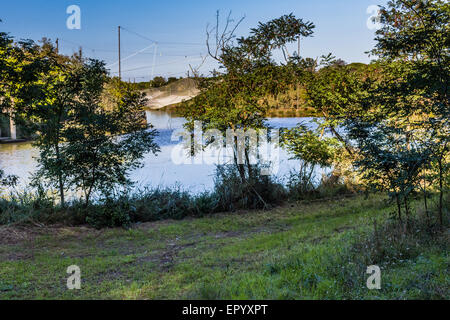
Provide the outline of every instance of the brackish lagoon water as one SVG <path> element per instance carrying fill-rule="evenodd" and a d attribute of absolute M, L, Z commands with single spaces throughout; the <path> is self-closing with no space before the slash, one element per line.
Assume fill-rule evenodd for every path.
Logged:
<path fill-rule="evenodd" d="M 157 156 L 150 154 L 146 155 L 143 161 L 144 167 L 131 172 L 131 179 L 136 182 L 136 188 L 149 187 L 169 187 L 178 186 L 193 193 L 203 192 L 209 190 L 213 187 L 213 176 L 215 168 L 215 164 L 178 164 L 174 163 L 172 155 L 174 148 L 179 148 L 180 142 L 172 139 L 173 133 L 182 129 L 185 120 L 164 111 L 147 111 L 147 119 L 159 133 L 156 142 L 160 145 L 161 151 Z M 16 188 L 22 189 L 26 187 L 36 169 L 36 158 L 39 154 L 37 150 L 33 148 L 31 143 L 20 143 L 18 144 L 8 144 L 0 145 L 0 166 L 8 174 L 13 174 L 19 176 L 19 184 Z M 300 122 L 313 123 L 311 118 L 270 118 L 267 123 L 273 128 L 292 128 Z M 282 178 L 288 174 L 290 170 L 298 167 L 298 161 L 289 160 L 289 156 L 284 150 L 280 149 L 279 156 L 279 169 L 276 176 Z"/>

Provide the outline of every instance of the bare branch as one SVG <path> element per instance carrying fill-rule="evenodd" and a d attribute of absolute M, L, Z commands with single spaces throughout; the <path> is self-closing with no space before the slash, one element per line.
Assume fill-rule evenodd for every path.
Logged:
<path fill-rule="evenodd" d="M 233 39 L 238 26 L 242 23 L 245 18 L 245 16 L 241 18 L 238 22 L 233 25 L 234 21 L 231 16 L 232 14 L 231 10 L 228 14 L 225 25 L 221 31 L 220 24 L 220 13 L 221 12 L 217 11 L 216 16 L 216 23 L 215 27 L 211 27 L 208 23 L 206 30 L 207 39 L 206 42 L 208 53 L 213 59 L 221 63 L 223 62 L 221 56 L 224 50 L 230 43 Z M 215 44 L 215 48 L 212 48 L 211 43 L 211 35 L 215 32 L 215 38 L 214 40 Z"/>
<path fill-rule="evenodd" d="M 193 74 L 194 78 L 199 78 L 200 76 L 200 69 L 204 64 L 205 63 L 208 56 L 202 57 L 201 55 L 202 60 L 200 64 L 194 68 L 190 63 L 189 66 L 190 69 Z"/>

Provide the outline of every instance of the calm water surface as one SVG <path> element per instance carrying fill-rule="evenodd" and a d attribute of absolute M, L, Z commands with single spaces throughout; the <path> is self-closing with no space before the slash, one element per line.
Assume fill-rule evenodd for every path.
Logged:
<path fill-rule="evenodd" d="M 172 141 L 172 134 L 177 130 L 181 129 L 185 121 L 183 118 L 172 116 L 170 113 L 162 111 L 147 111 L 147 120 L 158 130 L 159 134 L 157 141 L 162 151 L 156 156 L 149 154 L 145 156 L 143 168 L 138 169 L 131 173 L 132 180 L 136 182 L 136 187 L 150 186 L 155 187 L 159 186 L 166 187 L 180 186 L 184 189 L 194 193 L 210 190 L 213 185 L 213 176 L 215 165 L 199 164 L 187 164 L 177 165 L 172 160 L 172 153 L 174 149 L 180 142 Z M 22 188 L 26 187 L 33 173 L 36 169 L 36 162 L 35 158 L 39 156 L 38 151 L 32 147 L 31 143 L 21 143 L 17 144 L 12 144 L 0 145 L 0 166 L 6 173 L 17 175 L 20 182 L 18 188 Z M 271 118 L 268 122 L 271 127 L 276 128 L 284 127 L 289 128 L 296 126 L 299 122 L 311 122 L 313 118 Z M 278 176 L 282 177 L 288 174 L 290 170 L 298 166 L 297 161 L 289 160 L 289 157 L 284 150 L 280 150 Z"/>

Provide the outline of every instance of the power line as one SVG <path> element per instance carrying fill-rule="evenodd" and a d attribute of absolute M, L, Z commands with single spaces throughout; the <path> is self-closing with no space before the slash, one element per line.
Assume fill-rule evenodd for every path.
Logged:
<path fill-rule="evenodd" d="M 160 52 L 161 55 L 167 57 L 186 57 L 190 56 L 197 55 L 207 54 L 207 52 L 203 52 L 184 54 L 169 54 L 162 52 Z M 95 49 L 96 52 L 102 52 L 113 53 L 117 53 L 117 50 L 111 50 L 99 49 Z M 139 55 L 152 55 L 155 53 L 149 52 L 139 52 Z M 130 51 L 126 51 L 122 50 L 121 53 L 132 54 L 136 52 Z"/>
<path fill-rule="evenodd" d="M 157 42 L 155 45 L 153 59 L 153 64 L 152 68 L 151 77 L 155 76 L 154 75 L 154 71 L 156 62 L 156 57 L 158 45 Z"/>
<path fill-rule="evenodd" d="M 205 44 L 198 43 L 182 42 L 172 42 L 160 41 L 154 40 L 148 37 L 124 27 L 120 26 L 118 27 L 119 37 L 119 60 L 107 66 L 108 68 L 119 64 L 119 72 L 114 72 L 111 74 L 119 74 L 119 78 L 123 72 L 128 72 L 152 68 L 152 77 L 154 72 L 154 68 L 157 67 L 173 64 L 179 62 L 184 61 L 195 61 L 203 58 L 185 60 L 191 57 L 199 56 L 202 57 L 202 53 L 198 54 L 178 54 L 164 54 L 164 56 L 183 57 L 185 59 L 180 59 L 157 65 L 155 63 L 156 54 L 156 50 L 157 46 L 161 45 L 172 46 L 204 46 Z M 152 43 L 152 45 L 145 48 L 132 53 L 124 59 L 121 58 L 121 47 L 120 43 L 121 39 L 120 33 L 122 30 L 141 38 Z M 141 54 L 153 54 L 153 64 L 151 65 L 126 70 L 122 70 L 121 66 L 122 62 L 130 59 Z M 97 49 L 91 48 L 69 40 L 61 39 L 58 40 L 80 47 L 90 50 L 95 54 L 95 52 L 118 52 L 113 50 Z M 155 53 L 144 52 L 153 46 L 155 46 Z M 128 54 L 132 51 L 127 51 Z M 161 56 L 163 54 L 161 51 Z M 180 72 L 180 74 L 185 72 Z"/>
<path fill-rule="evenodd" d="M 107 67 L 111 67 L 118 64 L 120 60 L 121 62 L 126 61 L 148 49 L 154 46 L 154 44 L 153 44 L 151 45 L 136 52 L 135 52 L 132 54 L 107 66 Z"/>
<path fill-rule="evenodd" d="M 157 65 L 149 65 L 135 68 L 131 69 L 123 70 L 122 73 L 146 69 L 168 65 L 179 62 L 184 61 L 186 60 L 182 59 L 178 59 L 180 60 L 176 60 L 161 64 Z M 202 60 L 202 58 L 199 58 L 195 59 L 190 59 L 190 61 L 193 61 Z M 113 74 L 117 74 L 119 72 L 113 72 Z"/>
<path fill-rule="evenodd" d="M 136 32 L 135 32 L 123 27 L 120 27 L 124 30 L 128 32 L 144 39 L 154 43 L 158 43 L 158 41 L 153 40 Z"/>
<path fill-rule="evenodd" d="M 99 52 L 116 53 L 117 55 L 117 50 L 112 50 L 96 48 L 92 48 L 81 44 L 79 43 L 60 38 L 58 38 L 60 42 L 65 42 L 78 47 L 82 47 L 91 51 L 95 52 Z M 161 52 L 164 56 L 181 57 L 191 56 L 196 54 L 198 53 L 186 54 L 169 54 L 162 52 Z M 141 52 L 138 54 L 147 55 L 153 55 L 153 53 L 149 52 Z M 132 54 L 136 52 L 130 51 L 123 51 L 122 49 L 121 53 Z M 165 44 L 166 43 L 157 42 L 159 47 L 161 44 Z M 200 52 L 197 54 L 205 54 L 208 52 L 204 51 L 206 52 Z M 176 43 L 179 44 L 184 44 L 182 43 Z M 121 29 L 123 29 L 122 26 Z"/>
<path fill-rule="evenodd" d="M 135 35 L 144 39 L 151 42 L 159 44 L 174 45 L 186 45 L 201 46 L 205 46 L 205 44 L 203 43 L 199 43 L 181 42 L 166 42 L 154 40 L 140 34 L 136 32 L 123 27 L 120 27 L 124 30 Z"/>

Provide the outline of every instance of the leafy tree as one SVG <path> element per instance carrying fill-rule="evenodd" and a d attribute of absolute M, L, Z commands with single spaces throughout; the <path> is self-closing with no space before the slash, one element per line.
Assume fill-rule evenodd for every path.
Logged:
<path fill-rule="evenodd" d="M 386 122 L 374 124 L 369 122 L 355 121 L 355 119 L 347 120 L 347 128 L 349 128 L 350 138 L 354 139 L 359 148 L 359 152 L 358 157 L 355 163 L 356 168 L 362 170 L 362 178 L 370 182 L 372 188 L 388 192 L 390 197 L 396 200 L 398 216 L 399 220 L 402 221 L 402 207 L 403 205 L 407 216 L 410 214 L 410 210 L 408 201 L 410 196 L 414 191 L 419 181 L 422 167 L 429 161 L 430 155 L 429 151 L 422 146 L 409 144 L 407 140 L 408 136 L 403 132 L 402 128 L 390 125 Z"/>
<path fill-rule="evenodd" d="M 219 22 L 219 12 L 217 18 L 215 27 L 207 28 L 207 43 L 209 55 L 219 63 L 220 71 L 213 71 L 213 77 L 207 78 L 200 77 L 195 71 L 201 92 L 198 96 L 185 104 L 185 116 L 188 120 L 187 127 L 192 130 L 195 120 L 202 121 L 204 129 L 216 129 L 224 133 L 228 130 L 232 130 L 235 135 L 232 140 L 234 165 L 239 175 L 242 185 L 248 187 L 248 195 L 263 199 L 251 183 L 261 181 L 257 177 L 257 170 L 250 162 L 250 155 L 256 153 L 257 142 L 246 140 L 242 151 L 237 136 L 239 132 L 247 133 L 250 129 L 257 131 L 265 127 L 265 119 L 269 106 L 267 99 L 269 94 L 275 94 L 286 87 L 285 75 L 273 59 L 274 50 L 282 50 L 288 62 L 287 44 L 296 41 L 299 36 L 311 36 L 314 28 L 313 24 L 296 18 L 293 14 L 283 16 L 265 23 L 260 23 L 257 27 L 250 30 L 250 35 L 236 39 L 235 32 L 243 19 L 235 23 L 229 15 L 222 30 Z M 215 39 L 211 39 L 214 33 Z"/>
<path fill-rule="evenodd" d="M 154 78 L 151 82 L 152 87 L 157 88 L 159 88 L 167 84 L 166 79 L 164 77 L 158 76 L 156 77 L 154 77 Z"/>
<path fill-rule="evenodd" d="M 80 80 L 80 88 L 75 102 L 68 115 L 62 135 L 64 143 L 61 148 L 68 185 L 76 190 L 82 190 L 87 206 L 90 201 L 94 192 L 99 191 L 106 196 L 110 195 L 116 186 L 124 187 L 133 184 L 129 179 L 129 171 L 142 165 L 141 160 L 145 153 L 150 152 L 156 154 L 160 149 L 154 141 L 156 130 L 150 130 L 146 123 L 144 110 L 145 102 L 145 95 L 133 90 L 132 86 L 118 82 L 113 79 L 106 94 L 110 95 L 114 102 L 113 107 L 108 109 L 102 104 L 105 86 L 108 82 L 107 72 L 102 61 L 90 60 L 81 65 L 76 72 Z"/>
<path fill-rule="evenodd" d="M 40 75 L 40 82 L 39 89 L 41 93 L 41 97 L 26 107 L 27 113 L 32 120 L 37 132 L 37 137 L 33 144 L 40 150 L 40 156 L 38 159 L 39 169 L 35 176 L 34 182 L 39 184 L 41 179 L 45 179 L 50 186 L 57 188 L 62 206 L 65 206 L 65 192 L 67 189 L 67 168 L 65 159 L 61 150 L 61 143 L 64 142 L 63 131 L 69 114 L 74 107 L 81 89 L 81 80 L 80 76 L 77 72 L 80 68 L 80 61 L 75 58 L 69 58 L 58 55 L 55 48 L 48 43 L 43 49 L 42 53 L 46 58 L 48 66 L 48 71 Z"/>
<path fill-rule="evenodd" d="M 387 7 L 381 7 L 381 21 L 384 27 L 377 32 L 377 46 L 372 52 L 389 61 L 403 63 L 406 70 L 403 75 L 403 81 L 397 81 L 398 93 L 401 95 L 408 91 L 407 97 L 409 104 L 407 111 L 410 115 L 422 114 L 426 115 L 418 125 L 427 129 L 432 133 L 426 143 L 431 147 L 434 159 L 438 163 L 440 196 L 439 203 L 439 214 L 441 225 L 443 221 L 443 204 L 444 184 L 448 158 L 449 146 L 449 102 L 448 89 L 450 70 L 450 55 L 449 51 L 450 37 L 450 5 L 448 1 L 442 0 L 397 0 L 389 2 Z"/>
<path fill-rule="evenodd" d="M 4 102 L 4 94 L 6 78 L 6 74 L 8 73 L 6 58 L 6 52 L 8 49 L 9 44 L 10 46 L 11 41 L 6 33 L 1 32 L 0 35 L 0 92 L 0 115 L 4 113 L 4 107 L 5 109 Z M 9 185 L 9 180 L 2 169 L 0 167 L 0 185 Z"/>
<path fill-rule="evenodd" d="M 299 177 L 303 184 L 302 191 L 307 191 L 310 186 L 312 186 L 312 176 L 317 166 L 323 168 L 330 167 L 332 164 L 336 153 L 340 145 L 336 138 L 322 137 L 318 130 L 311 130 L 303 123 L 292 129 L 284 130 L 282 134 L 282 144 L 291 155 L 292 153 L 292 159 L 296 159 L 302 162 L 299 172 Z"/>
<path fill-rule="evenodd" d="M 377 31 L 376 46 L 372 53 L 381 57 L 371 78 L 370 88 L 365 92 L 366 96 L 359 100 L 362 113 L 351 115 L 351 135 L 359 141 L 358 147 L 365 152 L 365 156 L 382 165 L 384 160 L 378 156 L 388 157 L 397 161 L 397 176 L 403 176 L 405 166 L 419 171 L 429 170 L 430 167 L 438 167 L 438 187 L 440 195 L 439 206 L 439 220 L 443 224 L 443 197 L 445 176 L 448 172 L 449 106 L 448 92 L 449 72 L 449 28 L 450 8 L 447 1 L 435 0 L 430 1 L 408 0 L 389 1 L 387 6 L 381 8 L 381 20 L 383 27 Z M 377 132 L 377 138 L 381 141 L 400 141 L 404 144 L 400 148 L 393 148 L 379 151 L 379 142 L 375 139 L 360 139 L 359 135 L 367 136 L 367 130 L 361 130 L 363 126 Z M 407 180 L 392 179 L 397 185 L 407 191 L 417 188 L 417 180 L 410 175 Z M 407 188 L 401 187 L 403 183 L 407 184 Z M 374 153 L 370 158 L 368 152 Z M 364 168 L 369 165 L 366 160 Z M 420 149 L 421 157 L 417 156 Z M 405 171 L 411 173 L 411 169 Z M 413 176 L 419 173 L 415 171 Z"/>
<path fill-rule="evenodd" d="M 313 23 L 305 22 L 289 14 L 265 23 L 259 23 L 258 27 L 251 29 L 249 36 L 236 39 L 234 33 L 242 20 L 232 26 L 233 21 L 229 15 L 224 29 L 220 32 L 219 15 L 215 27 L 207 30 L 209 54 L 220 64 L 221 72 L 215 72 L 213 78 L 202 78 L 200 82 L 201 94 L 186 104 L 186 110 L 185 115 L 192 127 L 194 119 L 202 121 L 206 129 L 217 129 L 223 132 L 230 129 L 235 131 L 239 130 L 260 129 L 265 127 L 264 122 L 268 110 L 267 95 L 282 90 L 284 74 L 280 73 L 280 69 L 272 58 L 273 52 L 279 49 L 287 54 L 286 44 L 294 41 L 301 35 L 306 37 L 311 35 L 314 28 Z M 251 169 L 247 159 L 238 159 L 237 152 L 237 139 L 235 139 L 235 161 L 243 183 L 251 173 Z M 215 46 L 211 45 L 211 34 L 215 34 Z M 248 158 L 248 148 L 244 158 Z"/>
<path fill-rule="evenodd" d="M 344 146 L 350 157 L 354 157 L 355 150 L 345 136 L 340 133 L 339 129 L 343 124 L 346 118 L 355 114 L 360 114 L 361 110 L 361 103 L 365 98 L 367 94 L 367 88 L 371 85 L 367 82 L 366 77 L 369 67 L 357 69 L 350 65 L 344 65 L 337 63 L 334 57 L 330 55 L 322 57 L 321 65 L 326 65 L 317 72 L 312 74 L 306 81 L 307 100 L 310 106 L 316 109 L 318 113 L 322 116 L 320 126 L 323 130 L 329 129 L 332 133 Z"/>
<path fill-rule="evenodd" d="M 167 80 L 167 84 L 170 84 L 178 81 L 179 79 L 175 77 L 169 77 Z"/>
<path fill-rule="evenodd" d="M 24 108 L 35 100 L 40 98 L 40 92 L 37 88 L 40 74 L 47 70 L 46 63 L 39 54 L 39 46 L 29 40 L 16 42 L 6 33 L 0 31 L 0 115 L 6 115 L 10 120 L 10 125 L 17 123 L 22 123 L 29 115 Z M 15 184 L 17 177 L 11 176 L 5 176 L 2 170 L 0 180 L 1 182 L 8 185 Z"/>
<path fill-rule="evenodd" d="M 27 107 L 35 101 L 42 98 L 42 91 L 40 91 L 40 79 L 41 75 L 49 70 L 49 65 L 44 52 L 47 48 L 45 46 L 47 40 L 45 39 L 42 47 L 30 40 L 26 40 L 15 42 L 7 33 L 0 33 L 0 113 L 5 113 L 15 121 L 19 122 L 25 118 L 30 117 Z"/>

